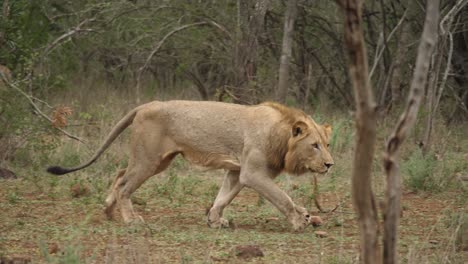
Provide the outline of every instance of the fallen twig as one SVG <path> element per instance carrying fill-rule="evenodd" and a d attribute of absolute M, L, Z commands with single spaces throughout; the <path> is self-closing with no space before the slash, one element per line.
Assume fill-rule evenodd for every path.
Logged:
<path fill-rule="evenodd" d="M 329 210 L 324 210 L 320 204 L 318 200 L 319 193 L 318 190 L 318 186 L 317 177 L 315 174 L 313 178 L 313 183 L 314 187 L 313 190 L 313 197 L 314 203 L 318 210 L 322 213 L 331 213 L 335 211 L 339 206 L 339 202 L 333 209 Z"/>

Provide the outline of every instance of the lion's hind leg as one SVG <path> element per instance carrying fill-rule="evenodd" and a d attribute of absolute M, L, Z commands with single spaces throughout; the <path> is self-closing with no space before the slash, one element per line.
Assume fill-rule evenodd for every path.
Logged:
<path fill-rule="evenodd" d="M 106 206 L 104 211 L 108 219 L 111 220 L 113 219 L 113 214 L 115 210 L 116 200 L 116 186 L 118 186 L 120 181 L 122 177 L 125 173 L 127 169 L 123 169 L 119 170 L 111 186 L 109 195 L 107 197 L 105 202 Z"/>
<path fill-rule="evenodd" d="M 136 191 L 148 178 L 161 172 L 168 167 L 173 159 L 179 152 L 174 150 L 162 154 L 155 154 L 153 161 L 146 156 L 139 159 L 137 158 L 130 162 L 129 166 L 123 175 L 116 181 L 113 193 L 121 212 L 121 214 L 125 222 L 128 223 L 135 221 L 144 221 L 141 217 L 134 212 L 133 206 L 130 198 L 134 191 Z M 134 164 L 136 160 L 138 163 Z"/>
<path fill-rule="evenodd" d="M 213 228 L 225 227 L 229 227 L 229 222 L 222 217 L 224 208 L 231 203 L 231 202 L 240 191 L 243 187 L 239 181 L 239 171 L 228 171 L 225 176 L 223 182 L 222 186 L 211 208 L 208 213 L 207 220 L 209 226 Z"/>

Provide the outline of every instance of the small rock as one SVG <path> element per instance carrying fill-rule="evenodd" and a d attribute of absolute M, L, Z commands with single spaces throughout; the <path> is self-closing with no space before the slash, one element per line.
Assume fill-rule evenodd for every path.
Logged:
<path fill-rule="evenodd" d="M 84 196 L 88 196 L 90 194 L 90 190 L 88 186 L 84 184 L 80 183 L 77 183 L 73 185 L 70 189 L 72 197 L 77 198 Z"/>
<path fill-rule="evenodd" d="M 311 216 L 309 220 L 309 221 L 312 225 L 313 226 L 315 227 L 320 226 L 323 224 L 323 219 L 322 221 L 321 217 L 317 216 Z"/>
<path fill-rule="evenodd" d="M 50 243 L 48 249 L 49 254 L 55 254 L 59 251 L 59 247 L 57 243 Z"/>
<path fill-rule="evenodd" d="M 316 231 L 314 232 L 317 237 L 322 238 L 328 237 L 328 233 L 324 231 Z"/>
<path fill-rule="evenodd" d="M 4 168 L 0 168 L 0 178 L 7 179 L 15 179 L 17 178 L 16 174 L 12 171 Z"/>
<path fill-rule="evenodd" d="M 264 254 L 260 247 L 256 245 L 239 245 L 234 248 L 234 255 L 238 257 L 238 258 L 247 259 L 253 258 L 256 257 L 264 257 Z"/>
<path fill-rule="evenodd" d="M 429 240 L 429 243 L 434 244 L 434 245 L 439 243 L 439 241 L 435 240 Z"/>

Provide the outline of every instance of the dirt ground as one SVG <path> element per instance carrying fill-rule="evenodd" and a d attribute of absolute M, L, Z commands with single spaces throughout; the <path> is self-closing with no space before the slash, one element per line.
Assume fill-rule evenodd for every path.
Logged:
<path fill-rule="evenodd" d="M 205 221 L 205 212 L 212 200 L 222 179 L 222 171 L 208 172 L 186 170 L 177 177 L 171 172 L 160 177 L 150 179 L 134 196 L 135 210 L 146 220 L 144 225 L 125 226 L 117 213 L 115 222 L 105 219 L 102 209 L 110 177 L 103 179 L 94 175 L 88 178 L 81 176 L 43 176 L 39 179 L 27 177 L 0 181 L 0 256 L 4 261 L 11 260 L 38 263 L 239 263 L 247 261 L 258 263 L 358 263 L 358 228 L 347 185 L 329 188 L 330 180 L 320 178 L 321 190 L 319 200 L 323 208 L 330 209 L 340 205 L 334 212 L 320 214 L 307 197 L 311 189 L 310 177 L 305 176 L 297 178 L 281 177 L 277 182 L 300 204 L 305 204 L 323 218 L 325 224 L 315 228 L 311 226 L 301 233 L 294 233 L 279 212 L 250 189 L 244 189 L 225 211 L 225 215 L 232 223 L 229 229 L 209 229 Z M 403 263 L 468 263 L 468 253 L 461 243 L 456 241 L 460 238 L 459 214 L 466 214 L 466 205 L 461 193 L 451 192 L 438 195 L 405 192 L 402 201 L 402 216 L 400 228 L 399 255 Z M 261 253 L 239 252 L 239 246 L 250 246 Z M 70 192 L 77 184 L 88 191 L 74 195 Z M 315 231 L 326 231 L 326 237 L 317 237 Z"/>

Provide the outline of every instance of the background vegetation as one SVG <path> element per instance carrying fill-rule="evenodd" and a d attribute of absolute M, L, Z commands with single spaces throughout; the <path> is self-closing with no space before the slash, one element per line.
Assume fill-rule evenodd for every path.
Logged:
<path fill-rule="evenodd" d="M 356 236 L 355 220 L 350 203 L 349 184 L 354 137 L 353 112 L 355 108 L 343 43 L 342 14 L 333 0 L 295 1 L 295 12 L 289 12 L 285 1 L 268 0 L 170 1 L 123 0 L 104 1 L 88 0 L 63 1 L 52 0 L 0 0 L 0 71 L 10 84 L 0 81 L 0 168 L 12 170 L 20 179 L 13 181 L 1 180 L 0 203 L 0 257 L 27 256 L 43 261 L 63 263 L 100 261 L 113 257 L 121 259 L 140 256 L 136 248 L 151 253 L 150 258 L 184 262 L 232 261 L 231 248 L 238 244 L 254 242 L 261 245 L 266 253 L 265 262 L 294 260 L 333 263 L 356 262 Z M 273 209 L 251 192 L 243 192 L 229 212 L 239 228 L 229 231 L 209 230 L 204 226 L 203 211 L 211 203 L 220 182 L 219 172 L 195 171 L 182 160 L 178 160 L 166 174 L 150 181 L 136 195 L 141 198 L 139 209 L 148 221 L 148 230 L 130 231 L 122 225 L 104 221 L 99 215 L 109 182 L 118 168 L 126 167 L 126 142 L 125 134 L 95 167 L 61 178 L 45 175 L 44 168 L 52 163 L 71 167 L 87 159 L 94 148 L 123 114 L 136 105 L 147 101 L 169 99 L 210 100 L 254 104 L 267 100 L 276 100 L 306 110 L 319 122 L 330 122 L 334 128 L 332 147 L 336 165 L 332 173 L 320 179 L 320 191 L 324 205 L 341 204 L 335 213 L 322 215 L 328 222 L 322 229 L 330 233 L 328 238 L 317 239 L 311 230 L 299 235 L 291 234 Z M 407 262 L 420 261 L 462 263 L 466 257 L 466 177 L 468 173 L 468 125 L 468 7 L 465 1 L 443 0 L 441 4 L 441 19 L 438 42 L 432 60 L 428 85 L 417 125 L 402 150 L 404 189 L 400 253 Z M 383 196 L 383 171 L 380 153 L 406 98 L 424 18 L 425 1 L 399 0 L 364 1 L 363 16 L 371 79 L 380 115 L 377 153 L 374 171 L 374 183 L 378 198 Z M 278 80 L 286 15 L 294 20 L 286 96 L 280 96 Z M 278 180 L 295 199 L 311 207 L 312 186 L 308 178 L 290 179 L 284 175 Z M 122 256 L 107 248 L 112 247 L 128 247 Z M 89 191 L 75 195 L 73 189 L 77 184 Z M 49 249 L 50 244 L 58 244 L 58 253 Z M 60 213 L 69 210 L 72 215 Z"/>

